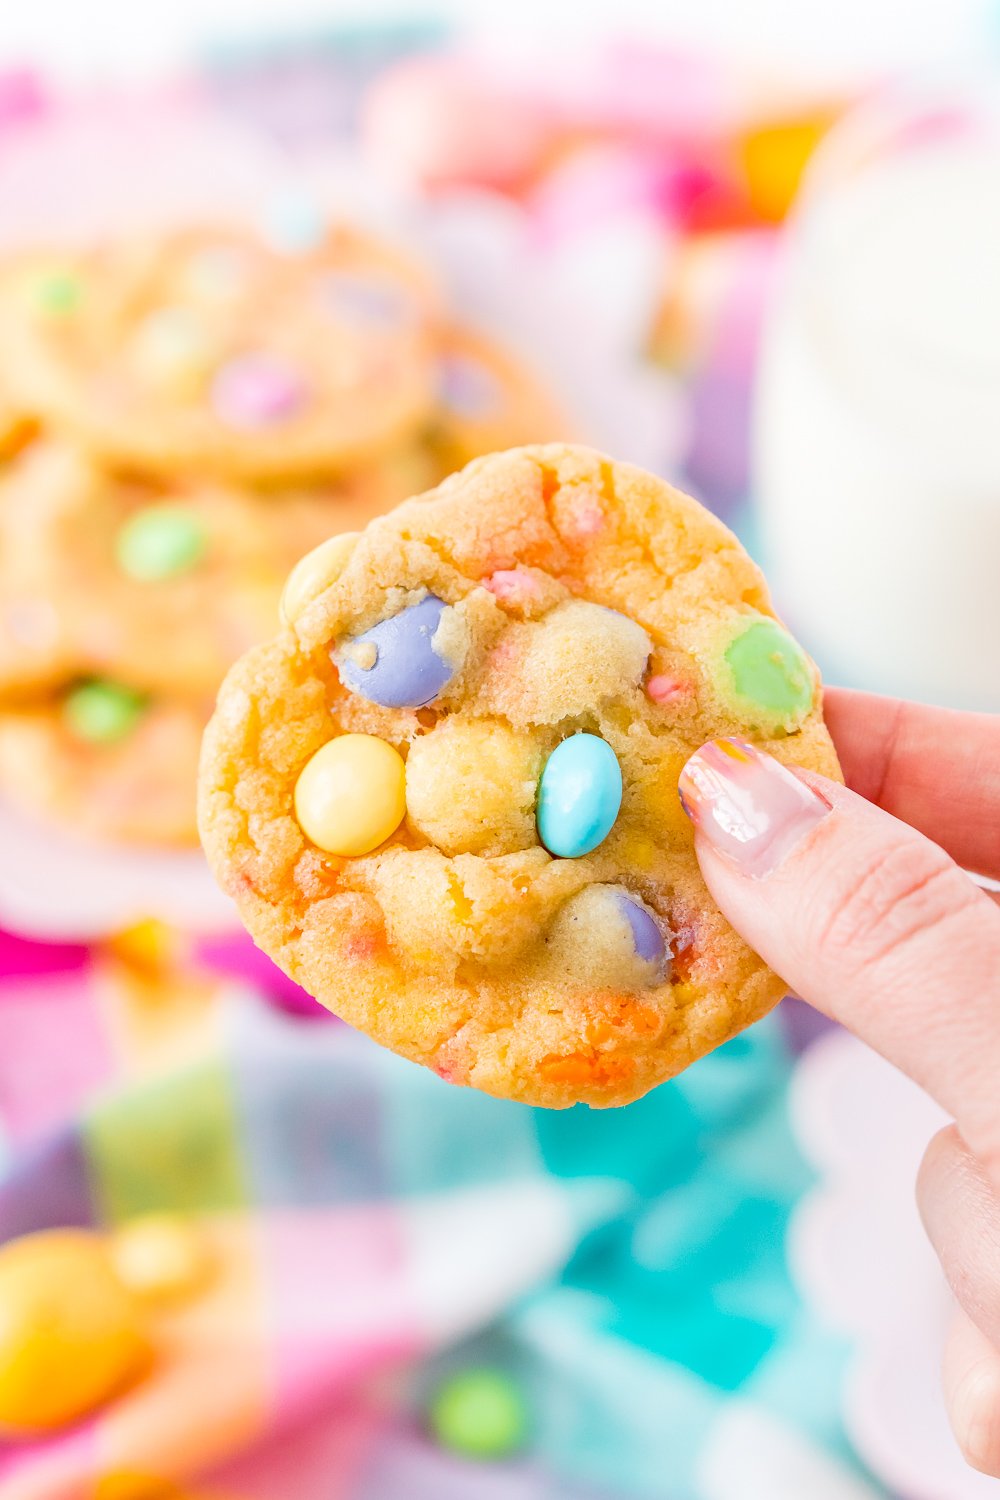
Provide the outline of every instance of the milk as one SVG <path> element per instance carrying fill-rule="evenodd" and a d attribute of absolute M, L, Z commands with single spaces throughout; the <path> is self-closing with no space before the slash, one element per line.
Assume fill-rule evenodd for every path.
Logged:
<path fill-rule="evenodd" d="M 858 151 L 858 133 L 848 131 L 854 160 L 839 161 L 836 134 L 790 231 L 787 268 L 766 326 L 759 370 L 755 436 L 755 470 L 765 561 L 782 611 L 830 678 L 853 685 L 952 706 L 1000 711 L 1000 133 L 991 119 L 952 108 L 922 121 L 919 114 L 876 147 Z"/>

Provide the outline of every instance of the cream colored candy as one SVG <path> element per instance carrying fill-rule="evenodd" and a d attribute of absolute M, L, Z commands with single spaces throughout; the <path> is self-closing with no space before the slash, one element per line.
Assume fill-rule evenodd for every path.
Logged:
<path fill-rule="evenodd" d="M 200 1290 L 207 1280 L 211 1269 L 211 1258 L 204 1237 L 185 1219 L 170 1214 L 157 1214 L 138 1217 L 118 1231 L 111 1241 L 111 1261 L 121 1280 L 135 1295 L 152 1302 L 171 1302 L 185 1299 Z"/>
<path fill-rule="evenodd" d="M 367 854 L 390 837 L 403 819 L 406 807 L 405 784 L 406 770 L 404 760 L 394 748 L 379 738 L 364 734 L 348 734 L 329 741 L 306 763 L 296 783 L 294 799 L 296 817 L 306 837 L 327 853 L 351 857 Z"/>
<path fill-rule="evenodd" d="M 595 988 L 617 986 L 625 990 L 639 991 L 663 980 L 662 961 L 654 961 L 637 951 L 633 929 L 622 910 L 621 898 L 635 900 L 628 892 L 615 885 L 595 884 L 586 887 L 570 897 L 559 910 L 546 935 L 547 965 L 556 973 L 572 971 L 580 975 Z"/>
<path fill-rule="evenodd" d="M 181 397 L 192 398 L 200 393 L 204 386 L 213 361 L 212 342 L 203 324 L 191 310 L 181 306 L 160 308 L 150 314 L 137 330 L 133 343 L 133 358 L 138 374 L 152 385 Z"/>
<path fill-rule="evenodd" d="M 346 532 L 331 537 L 300 559 L 289 575 L 285 585 L 280 604 L 281 617 L 286 624 L 292 625 L 308 604 L 335 581 L 343 570 L 359 537 L 359 532 Z"/>
<path fill-rule="evenodd" d="M 536 845 L 534 809 L 543 755 L 529 735 L 516 732 L 495 721 L 445 718 L 429 733 L 413 741 L 407 761 L 407 809 L 410 825 L 448 855 L 470 852 L 494 857 Z"/>

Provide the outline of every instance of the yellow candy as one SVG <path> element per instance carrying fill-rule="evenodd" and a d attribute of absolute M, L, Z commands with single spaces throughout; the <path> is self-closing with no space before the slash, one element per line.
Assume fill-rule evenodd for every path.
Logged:
<path fill-rule="evenodd" d="M 194 397 L 203 388 L 213 361 L 213 348 L 207 333 L 196 316 L 184 307 L 164 307 L 150 314 L 136 333 L 133 350 L 135 363 L 142 376 L 153 385 L 181 396 Z"/>
<path fill-rule="evenodd" d="M 394 748 L 375 736 L 348 733 L 329 742 L 316 752 L 300 773 L 295 790 L 295 812 L 300 826 L 311 841 L 326 852 L 343 856 L 361 856 L 376 848 L 397 829 L 405 813 L 405 762 Z"/>
<path fill-rule="evenodd" d="M 171 1302 L 185 1299 L 200 1290 L 207 1280 L 211 1269 L 211 1258 L 203 1236 L 185 1219 L 167 1214 L 153 1214 L 137 1218 L 118 1231 L 111 1243 L 111 1259 L 120 1279 L 137 1296 L 149 1302 Z"/>
<path fill-rule="evenodd" d="M 343 570 L 359 536 L 359 532 L 347 532 L 331 537 L 303 557 L 292 570 L 286 582 L 281 599 L 281 617 L 286 624 L 292 624 L 310 602 L 334 582 Z"/>
<path fill-rule="evenodd" d="M 16 1239 L 0 1249 L 0 1428 L 18 1435 L 52 1430 L 86 1415 L 112 1397 L 143 1370 L 149 1359 L 149 1349 L 133 1298 L 114 1272 L 105 1243 L 99 1236 L 79 1230 L 53 1230 Z"/>
<path fill-rule="evenodd" d="M 797 192 L 809 158 L 832 122 L 831 115 L 820 113 L 814 117 L 782 121 L 752 130 L 742 142 L 742 155 L 747 187 L 752 206 L 760 217 L 770 222 L 780 222 L 786 215 Z"/>
<path fill-rule="evenodd" d="M 172 930 L 163 922 L 154 918 L 146 918 L 138 921 L 111 939 L 108 945 L 112 953 L 126 963 L 145 970 L 155 970 L 167 965 L 176 947 L 176 938 Z"/>

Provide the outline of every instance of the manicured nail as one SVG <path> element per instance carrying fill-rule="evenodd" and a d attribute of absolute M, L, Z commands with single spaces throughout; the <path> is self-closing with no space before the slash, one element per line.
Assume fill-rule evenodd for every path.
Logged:
<path fill-rule="evenodd" d="M 777 869 L 808 833 L 832 811 L 828 803 L 775 759 L 736 739 L 718 739 L 708 742 L 688 760 L 678 780 L 682 806 L 706 841 L 751 878 L 762 879 Z"/>

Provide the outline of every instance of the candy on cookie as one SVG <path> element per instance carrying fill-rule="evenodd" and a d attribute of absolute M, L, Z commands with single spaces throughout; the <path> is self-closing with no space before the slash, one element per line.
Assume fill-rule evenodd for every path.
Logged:
<path fill-rule="evenodd" d="M 140 689 L 193 699 L 213 695 L 232 660 L 271 633 L 287 572 L 304 551 L 327 538 L 336 527 L 363 524 L 400 498 L 397 475 L 375 463 L 353 479 L 274 487 L 263 493 L 233 485 L 181 476 L 160 480 L 110 473 L 71 443 L 47 435 L 15 455 L 0 476 L 0 694 L 51 689 L 73 678 L 97 676 L 128 682 Z"/>
<path fill-rule="evenodd" d="M 618 1105 L 636 1098 L 757 1018 L 779 999 L 783 985 L 725 922 L 703 883 L 677 789 L 680 768 L 707 738 L 735 734 L 765 745 L 778 758 L 836 776 L 815 667 L 774 617 L 761 573 L 718 519 L 658 478 L 580 447 L 556 445 L 492 454 L 348 538 L 332 539 L 297 567 L 287 587 L 282 634 L 238 663 L 225 682 L 202 749 L 199 826 L 210 861 L 258 944 L 320 1001 L 385 1044 L 454 1081 L 543 1106 Z"/>
<path fill-rule="evenodd" d="M 254 483 L 304 479 L 346 470 L 420 436 L 430 420 L 435 398 L 434 336 L 437 291 L 424 268 L 387 244 L 341 223 L 292 221 L 287 209 L 265 240 L 232 228 L 187 228 L 144 240 L 127 239 L 68 253 L 57 260 L 41 255 L 9 265 L 0 279 L 0 374 L 13 399 L 61 432 L 74 435 L 91 454 L 116 466 L 165 476 L 180 471 Z M 361 316 L 343 287 L 371 283 L 370 301 L 395 306 L 395 316 Z"/>

